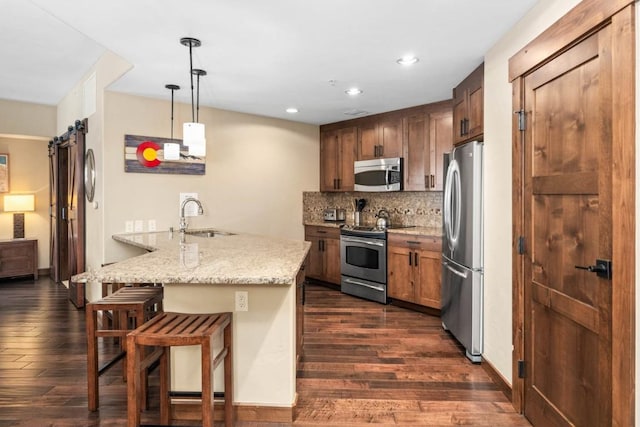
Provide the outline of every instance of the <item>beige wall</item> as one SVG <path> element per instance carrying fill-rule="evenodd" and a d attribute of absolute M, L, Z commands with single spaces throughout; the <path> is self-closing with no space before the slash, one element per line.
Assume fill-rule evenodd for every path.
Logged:
<path fill-rule="evenodd" d="M 49 180 L 48 157 L 48 140 L 23 138 L 0 137 L 0 153 L 9 153 L 10 181 L 10 193 L 26 193 L 35 195 L 36 208 L 35 212 L 25 212 L 25 237 L 38 239 L 38 268 L 49 268 Z M 11 239 L 13 235 L 13 214 L 1 212 L 0 217 L 0 239 Z"/>
<path fill-rule="evenodd" d="M 98 185 L 102 187 L 98 201 L 104 222 L 105 262 L 117 261 L 132 254 L 131 250 L 111 239 L 111 235 L 124 232 L 126 220 L 143 220 L 146 232 L 149 219 L 156 220 L 158 231 L 179 227 L 179 192 L 197 192 L 204 206 L 205 215 L 188 219 L 191 227 L 216 227 L 228 230 L 298 239 L 303 239 L 302 212 L 302 192 L 317 190 L 319 186 L 319 130 L 317 126 L 209 108 L 200 107 L 200 121 L 206 125 L 207 148 L 206 175 L 200 176 L 135 173 L 124 173 L 124 134 L 170 137 L 170 101 L 151 99 L 106 91 L 105 108 L 104 158 L 97 161 L 103 163 L 103 173 L 98 175 Z M 190 118 L 190 105 L 175 104 L 175 137 L 181 138 L 181 123 Z"/>
<path fill-rule="evenodd" d="M 511 334 L 512 314 L 511 226 L 504 226 L 512 223 L 512 216 L 511 122 L 513 113 L 511 91 L 511 85 L 508 80 L 508 59 L 577 4 L 580 0 L 541 0 L 485 55 L 485 179 L 484 183 L 485 199 L 485 280 L 484 307 L 485 319 L 484 324 L 485 338 L 483 355 L 500 373 L 508 383 L 512 383 L 512 338 Z"/>
<path fill-rule="evenodd" d="M 0 99 L 0 136 L 21 136 L 45 138 L 47 141 L 56 135 L 56 107 L 46 105 L 22 102 Z"/>
<path fill-rule="evenodd" d="M 92 148 L 95 152 L 97 176 L 103 177 L 104 123 L 104 89 L 131 68 L 130 64 L 118 56 L 107 51 L 65 97 L 59 104 L 57 110 L 57 128 L 59 133 L 66 131 L 67 127 L 77 121 L 88 117 L 88 132 L 86 136 L 86 149 Z M 99 267 L 104 261 L 104 217 L 99 202 L 102 198 L 102 186 L 98 185 L 95 192 L 95 204 L 87 203 L 85 211 L 87 224 L 85 233 L 86 239 L 86 266 Z M 85 90 L 89 91 L 85 83 L 95 74 L 95 92 L 87 99 L 94 99 L 95 103 L 85 104 Z M 93 299 L 91 289 L 88 296 Z"/>
<path fill-rule="evenodd" d="M 49 248 L 50 244 L 49 231 L 49 189 L 48 142 L 56 133 L 56 108 L 53 106 L 0 99 L 0 153 L 8 153 L 10 165 L 10 193 L 34 193 L 36 202 L 36 212 L 25 213 L 25 235 L 29 238 L 34 238 L 38 240 L 38 267 L 42 269 L 49 268 Z M 10 239 L 13 235 L 13 215 L 8 213 L 0 213 L 0 239 Z"/>

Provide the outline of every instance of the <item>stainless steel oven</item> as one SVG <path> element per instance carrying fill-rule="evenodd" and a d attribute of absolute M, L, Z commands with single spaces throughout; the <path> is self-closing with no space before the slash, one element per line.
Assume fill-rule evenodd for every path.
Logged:
<path fill-rule="evenodd" d="M 387 274 L 387 268 L 386 231 L 368 227 L 345 226 L 341 230 L 340 246 L 341 262 L 341 288 L 342 292 L 383 303 L 387 303 L 387 292 L 386 288 Z"/>

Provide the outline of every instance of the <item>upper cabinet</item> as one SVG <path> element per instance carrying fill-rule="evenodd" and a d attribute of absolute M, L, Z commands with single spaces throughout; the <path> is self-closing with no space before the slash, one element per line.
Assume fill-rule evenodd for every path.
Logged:
<path fill-rule="evenodd" d="M 453 143 L 457 144 L 476 139 L 481 139 L 483 132 L 483 92 L 484 70 L 484 63 L 477 68 L 455 88 L 453 90 Z"/>
<path fill-rule="evenodd" d="M 443 154 L 452 150 L 452 112 L 449 106 L 429 112 L 422 112 L 406 117 L 404 127 L 405 131 L 404 158 L 404 174 L 405 178 L 404 187 L 405 191 L 442 191 L 443 185 Z"/>
<path fill-rule="evenodd" d="M 320 157 L 320 191 L 353 191 L 354 181 L 354 161 L 382 158 L 404 157 L 404 191 L 442 191 L 442 154 L 452 150 L 452 105 L 450 100 L 439 102 L 321 126 Z"/>
<path fill-rule="evenodd" d="M 367 160 L 379 158 L 386 158 L 401 157 L 403 142 L 402 137 L 403 129 L 402 118 L 396 117 L 374 122 L 364 123 L 358 126 L 357 160 Z"/>
<path fill-rule="evenodd" d="M 357 132 L 356 127 L 346 127 L 339 129 L 321 131 L 320 150 L 320 191 L 353 191 L 354 185 L 354 164 L 356 153 L 356 138 Z"/>

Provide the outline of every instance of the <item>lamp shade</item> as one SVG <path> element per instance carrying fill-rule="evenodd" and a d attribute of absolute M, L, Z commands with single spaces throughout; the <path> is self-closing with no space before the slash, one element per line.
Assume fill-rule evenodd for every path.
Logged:
<path fill-rule="evenodd" d="M 14 194 L 10 195 L 4 195 L 4 212 L 26 212 L 35 210 L 35 199 L 33 194 L 25 194 L 21 195 Z"/>
<path fill-rule="evenodd" d="M 205 128 L 204 124 L 198 123 L 189 122 L 183 124 L 183 143 L 185 146 L 198 145 L 204 145 L 206 140 L 205 137 Z"/>

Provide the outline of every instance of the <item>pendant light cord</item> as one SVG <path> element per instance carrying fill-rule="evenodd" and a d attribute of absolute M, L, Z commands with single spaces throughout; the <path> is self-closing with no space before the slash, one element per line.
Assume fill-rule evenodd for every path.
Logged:
<path fill-rule="evenodd" d="M 200 74 L 198 74 L 197 77 L 197 89 L 196 108 L 196 121 L 198 124 L 199 120 L 199 94 L 200 78 Z"/>
<path fill-rule="evenodd" d="M 173 136 L 174 134 L 174 91 L 180 89 L 180 86 L 173 84 L 167 84 L 166 83 L 165 88 L 171 90 L 171 140 L 175 139 L 174 138 Z"/>
<path fill-rule="evenodd" d="M 190 42 L 189 46 L 190 64 L 190 72 L 191 88 L 191 92 L 192 114 L 192 122 L 196 122 L 195 118 L 194 101 L 194 93 L 193 72 L 193 68 L 192 49 L 192 45 Z"/>
<path fill-rule="evenodd" d="M 174 129 L 174 91 L 172 88 L 171 93 L 171 138 L 173 141 Z"/>

